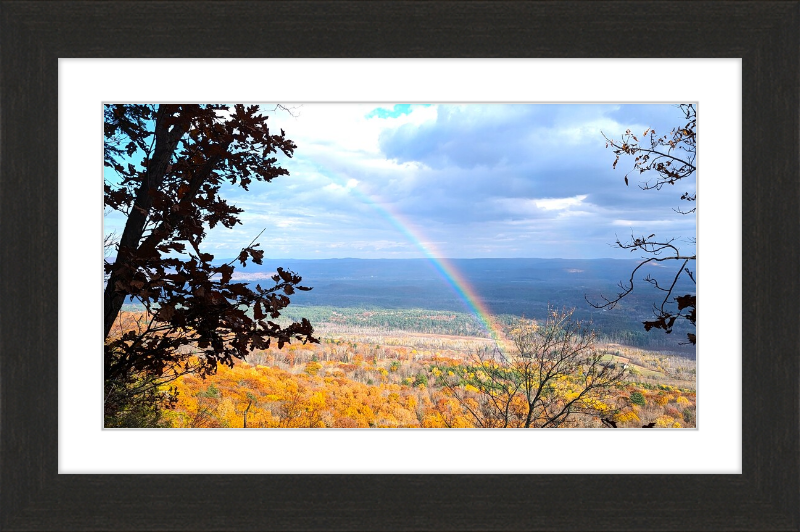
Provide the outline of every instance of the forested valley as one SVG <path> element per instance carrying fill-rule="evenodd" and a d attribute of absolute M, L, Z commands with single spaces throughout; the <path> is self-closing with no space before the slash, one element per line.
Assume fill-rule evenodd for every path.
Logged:
<path fill-rule="evenodd" d="M 231 368 L 221 364 L 214 375 L 184 374 L 163 387 L 173 397 L 169 408 L 131 409 L 129 418 L 120 418 L 120 425 L 192 428 L 238 428 L 407 427 L 418 428 L 524 426 L 525 400 L 510 398 L 508 415 L 496 416 L 480 404 L 492 399 L 491 386 L 479 385 L 488 365 L 497 361 L 475 357 L 493 344 L 473 315 L 418 309 L 375 309 L 316 307 L 296 307 L 292 311 L 312 319 L 321 342 L 317 344 L 294 344 L 257 350 Z M 554 427 L 694 427 L 696 422 L 695 361 L 688 357 L 621 345 L 606 339 L 594 346 L 602 361 L 613 367 L 624 368 L 624 377 L 594 397 L 590 405 L 576 405 L 572 414 Z M 581 390 L 583 376 L 564 374 L 555 379 L 548 392 L 562 401 Z M 124 311 L 122 320 L 132 326 L 148 319 L 144 312 Z M 503 315 L 500 321 L 510 330 L 520 317 Z"/>

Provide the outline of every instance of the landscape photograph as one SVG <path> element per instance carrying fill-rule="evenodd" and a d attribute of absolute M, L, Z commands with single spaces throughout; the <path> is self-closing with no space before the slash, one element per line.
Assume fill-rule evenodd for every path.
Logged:
<path fill-rule="evenodd" d="M 696 103 L 297 103 L 275 103 L 165 104 L 108 103 L 103 106 L 104 140 L 104 288 L 103 428 L 320 429 L 456 428 L 697 429 L 696 231 Z"/>

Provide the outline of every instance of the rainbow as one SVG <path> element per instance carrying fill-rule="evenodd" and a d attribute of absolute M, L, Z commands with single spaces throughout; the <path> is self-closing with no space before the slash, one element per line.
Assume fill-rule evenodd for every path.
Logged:
<path fill-rule="evenodd" d="M 349 186 L 349 182 L 343 186 L 353 193 L 386 220 L 423 253 L 426 259 L 431 263 L 435 270 L 474 314 L 490 336 L 496 347 L 503 350 L 505 338 L 502 328 L 492 315 L 488 308 L 464 276 L 450 260 L 442 257 L 442 253 L 432 244 L 425 237 L 419 229 L 401 213 L 389 208 L 386 202 L 374 199 L 379 197 L 374 195 L 369 195 L 360 189 L 364 186 L 358 181 L 355 186 Z M 339 180 L 326 176 L 334 182 Z"/>

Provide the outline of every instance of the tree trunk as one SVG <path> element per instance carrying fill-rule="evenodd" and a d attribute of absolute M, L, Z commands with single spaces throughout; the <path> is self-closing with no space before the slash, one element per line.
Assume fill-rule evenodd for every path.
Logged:
<path fill-rule="evenodd" d="M 252 404 L 252 399 L 248 404 L 248 405 L 243 414 L 243 428 L 247 428 L 247 418 L 249 410 Z"/>
<path fill-rule="evenodd" d="M 148 192 L 152 189 L 158 189 L 163 182 L 169 163 L 181 137 L 186 133 L 187 125 L 177 124 L 170 130 L 164 119 L 176 111 L 175 106 L 161 105 L 157 112 L 155 130 L 155 144 L 153 154 L 147 166 L 146 175 L 137 192 L 133 207 L 130 212 L 120 241 L 114 269 L 110 275 L 104 293 L 104 337 L 108 337 L 111 328 L 117 317 L 125 299 L 125 293 L 116 290 L 116 284 L 120 279 L 118 266 L 125 264 L 138 249 L 152 204 L 152 199 Z"/>

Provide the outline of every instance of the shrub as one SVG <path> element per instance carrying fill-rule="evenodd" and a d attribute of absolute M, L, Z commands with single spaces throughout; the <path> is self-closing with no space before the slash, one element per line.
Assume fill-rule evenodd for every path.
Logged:
<path fill-rule="evenodd" d="M 632 404 L 635 404 L 641 406 L 645 406 L 646 402 L 645 398 L 641 392 L 635 391 L 630 394 L 630 400 Z"/>
<path fill-rule="evenodd" d="M 219 389 L 212 383 L 211 383 L 205 392 L 201 392 L 199 395 L 206 397 L 213 398 L 218 398 L 220 395 Z"/>
<path fill-rule="evenodd" d="M 655 401 L 658 405 L 663 406 L 669 402 L 674 398 L 670 395 L 661 393 L 655 397 Z"/>
<path fill-rule="evenodd" d="M 307 363 L 304 372 L 310 376 L 317 375 L 322 366 L 319 362 L 314 361 Z"/>
<path fill-rule="evenodd" d="M 670 427 L 674 424 L 675 420 L 669 416 L 664 415 L 657 417 L 655 426 L 661 428 L 666 428 Z"/>
<path fill-rule="evenodd" d="M 632 411 L 622 412 L 615 416 L 615 420 L 620 423 L 633 422 L 638 422 L 641 420 L 636 413 Z"/>

